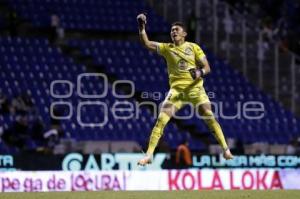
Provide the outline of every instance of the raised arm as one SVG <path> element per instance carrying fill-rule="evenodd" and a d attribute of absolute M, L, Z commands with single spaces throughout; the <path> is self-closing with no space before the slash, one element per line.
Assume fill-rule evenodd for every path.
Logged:
<path fill-rule="evenodd" d="M 152 51 L 157 51 L 157 48 L 159 43 L 154 41 L 150 41 L 148 38 L 145 28 L 146 24 L 146 18 L 145 14 L 139 14 L 137 17 L 138 24 L 139 30 L 139 35 L 141 43 L 148 49 Z"/>

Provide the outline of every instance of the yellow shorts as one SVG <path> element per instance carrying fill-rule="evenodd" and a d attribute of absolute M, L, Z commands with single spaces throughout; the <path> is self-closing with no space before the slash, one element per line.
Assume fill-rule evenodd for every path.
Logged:
<path fill-rule="evenodd" d="M 203 87 L 193 87 L 191 88 L 183 91 L 173 88 L 171 88 L 168 93 L 164 101 L 164 103 L 170 103 L 174 105 L 175 105 L 176 108 L 179 109 L 184 105 L 190 104 L 194 106 L 195 107 L 202 104 L 209 103 L 210 103 L 210 101 Z"/>

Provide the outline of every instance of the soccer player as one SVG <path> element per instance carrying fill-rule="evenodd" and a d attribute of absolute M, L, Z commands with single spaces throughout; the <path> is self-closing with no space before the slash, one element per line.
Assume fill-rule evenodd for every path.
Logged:
<path fill-rule="evenodd" d="M 146 18 L 145 14 L 139 14 L 137 17 L 139 28 L 139 35 L 141 43 L 148 49 L 155 52 L 164 57 L 167 63 L 170 89 L 163 103 L 157 120 L 150 137 L 149 144 L 145 157 L 138 161 L 138 165 L 144 166 L 151 163 L 153 154 L 161 136 L 162 136 L 164 128 L 172 116 L 186 103 L 190 103 L 198 110 L 208 127 L 213 133 L 219 144 L 223 150 L 223 157 L 226 159 L 232 159 L 233 157 L 227 145 L 221 127 L 214 117 L 209 99 L 203 87 L 203 79 L 210 71 L 210 67 L 205 55 L 201 48 L 197 44 L 185 41 L 187 34 L 184 24 L 180 22 L 172 23 L 170 35 L 173 43 L 161 43 L 149 40 L 145 30 L 146 22 Z"/>

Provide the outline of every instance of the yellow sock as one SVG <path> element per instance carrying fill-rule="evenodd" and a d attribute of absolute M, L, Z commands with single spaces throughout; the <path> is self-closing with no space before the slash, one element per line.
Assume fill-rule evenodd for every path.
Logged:
<path fill-rule="evenodd" d="M 163 134 L 163 132 L 164 128 L 170 119 L 170 116 L 163 112 L 162 111 L 159 115 L 155 125 L 153 129 L 151 134 L 148 148 L 147 153 L 149 155 L 153 154 L 156 147 L 160 138 Z"/>
<path fill-rule="evenodd" d="M 211 131 L 212 131 L 217 141 L 224 151 L 225 150 L 228 148 L 222 129 L 221 128 L 221 127 L 213 115 L 212 111 L 206 111 L 204 114 L 204 120 L 210 130 Z"/>

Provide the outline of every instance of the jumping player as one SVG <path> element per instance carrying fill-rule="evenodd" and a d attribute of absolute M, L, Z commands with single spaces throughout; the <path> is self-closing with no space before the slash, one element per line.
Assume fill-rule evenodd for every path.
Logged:
<path fill-rule="evenodd" d="M 137 17 L 139 28 L 139 35 L 141 43 L 148 49 L 155 52 L 164 57 L 167 63 L 170 89 L 167 96 L 164 101 L 155 125 L 150 136 L 149 145 L 145 157 L 139 160 L 138 164 L 143 166 L 151 163 L 154 151 L 163 133 L 164 128 L 172 116 L 186 103 L 191 103 L 197 110 L 204 120 L 206 124 L 215 137 L 219 144 L 223 150 L 223 157 L 226 159 L 232 159 L 233 157 L 228 147 L 224 137 L 223 132 L 219 124 L 216 120 L 213 114 L 210 101 L 203 86 L 203 79 L 210 71 L 210 66 L 203 51 L 197 44 L 185 41 L 187 34 L 184 24 L 180 22 L 172 23 L 170 35 L 173 42 L 171 43 L 161 43 L 149 40 L 145 29 L 146 23 L 146 18 L 145 14 L 139 14 Z"/>

